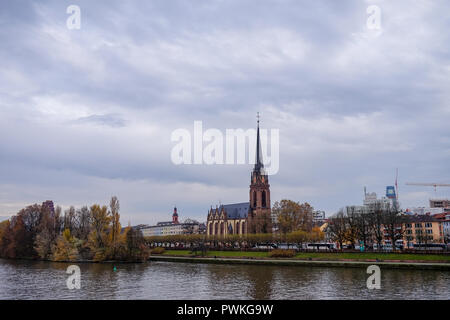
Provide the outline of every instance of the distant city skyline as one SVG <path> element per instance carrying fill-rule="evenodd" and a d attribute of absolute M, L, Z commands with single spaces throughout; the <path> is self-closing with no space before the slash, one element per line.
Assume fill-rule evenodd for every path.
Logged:
<path fill-rule="evenodd" d="M 281 2 L 239 1 L 192 3 L 188 1 L 75 1 L 81 11 L 81 29 L 68 29 L 66 24 L 68 3 L 55 0 L 39 1 L 0 2 L 1 29 L 0 111 L 0 217 L 11 216 L 27 205 L 52 200 L 64 208 L 107 203 L 114 194 L 120 199 L 122 224 L 151 224 L 166 220 L 176 204 L 181 220 L 191 218 L 204 222 L 210 206 L 247 200 L 250 165 L 174 165 L 171 160 L 171 133 L 178 128 L 191 128 L 194 121 L 202 121 L 205 129 L 255 128 L 256 113 L 260 112 L 262 129 L 279 129 L 280 157 L 278 173 L 270 177 L 272 203 L 284 199 L 310 203 L 316 210 L 324 210 L 328 216 L 348 205 L 362 204 L 365 187 L 380 196 L 395 182 L 395 169 L 399 169 L 399 200 L 403 207 L 428 206 L 428 198 L 449 196 L 450 190 L 416 186 L 405 186 L 408 181 L 449 183 L 450 130 L 447 119 L 450 115 L 450 70 L 448 20 L 449 3 L 444 1 L 423 2 L 397 1 L 336 1 L 313 2 L 290 0 Z M 369 5 L 378 5 L 381 11 L 380 31 L 374 32 L 367 24 Z"/>

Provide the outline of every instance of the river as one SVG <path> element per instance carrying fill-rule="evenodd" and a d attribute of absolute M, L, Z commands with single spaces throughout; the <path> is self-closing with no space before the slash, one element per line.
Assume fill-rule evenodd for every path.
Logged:
<path fill-rule="evenodd" d="M 365 282 L 369 276 L 364 268 L 336 268 L 234 265 L 175 263 L 171 262 L 151 262 L 140 264 L 98 264 L 82 263 L 78 264 L 81 270 L 81 289 L 68 290 L 66 282 L 69 276 L 65 271 L 70 264 L 62 263 L 0 259 L 0 299 L 187 299 L 364 299 L 450 299 L 450 272 L 446 271 L 391 270 L 381 269 L 381 290 L 368 290 Z"/>

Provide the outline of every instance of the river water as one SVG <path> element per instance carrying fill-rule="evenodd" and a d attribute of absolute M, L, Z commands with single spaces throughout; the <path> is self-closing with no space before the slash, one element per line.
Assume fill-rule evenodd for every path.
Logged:
<path fill-rule="evenodd" d="M 0 299 L 450 299 L 450 271 L 381 270 L 381 290 L 368 290 L 365 282 L 369 276 L 364 268 L 338 268 L 232 265 L 200 264 L 161 262 L 151 262 L 140 264 L 96 264 L 82 263 L 78 264 L 81 270 L 81 289 L 68 290 L 66 282 L 70 275 L 65 272 L 70 264 L 60 263 L 0 259 Z"/>

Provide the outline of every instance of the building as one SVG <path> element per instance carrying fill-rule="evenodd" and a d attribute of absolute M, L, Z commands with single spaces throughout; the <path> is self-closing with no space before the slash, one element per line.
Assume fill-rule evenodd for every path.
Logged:
<path fill-rule="evenodd" d="M 421 207 L 410 207 L 412 208 L 407 208 L 404 212 L 405 214 L 410 215 L 434 215 L 439 214 L 444 212 L 444 210 L 443 208 L 439 208 Z"/>
<path fill-rule="evenodd" d="M 320 227 L 324 224 L 326 219 L 325 215 L 325 211 L 318 210 L 314 210 L 313 213 L 313 225 L 316 226 Z"/>
<path fill-rule="evenodd" d="M 201 228 L 201 224 L 196 221 L 191 219 L 187 219 L 182 223 L 179 222 L 177 209 L 175 206 L 172 216 L 172 221 L 159 222 L 154 226 L 141 226 L 139 229 L 141 230 L 144 237 L 161 236 L 177 235 L 188 234 L 198 234 Z"/>
<path fill-rule="evenodd" d="M 450 200 L 448 199 L 431 199 L 429 200 L 430 206 L 430 208 L 440 208 L 447 209 L 447 211 L 450 211 Z"/>
<path fill-rule="evenodd" d="M 450 212 L 449 201 L 448 199 L 430 199 L 429 202 L 429 207 L 414 207 L 408 208 L 405 210 L 405 214 L 414 215 L 435 215 Z"/>
<path fill-rule="evenodd" d="M 208 236 L 224 236 L 232 234 L 263 233 L 272 233 L 272 218 L 271 213 L 270 190 L 268 175 L 265 173 L 264 168 L 260 139 L 259 119 L 257 125 L 256 154 L 256 159 L 254 168 L 251 174 L 251 179 L 249 189 L 249 202 L 244 202 L 224 205 L 214 208 L 211 207 L 208 212 L 206 229 Z"/>
<path fill-rule="evenodd" d="M 393 190 L 391 186 L 386 186 L 386 196 L 379 198 L 377 197 L 377 193 L 373 192 L 369 193 L 367 192 L 364 186 L 364 194 L 363 205 L 346 206 L 345 210 L 347 214 L 354 213 L 358 214 L 371 212 L 371 207 L 377 205 L 384 208 L 392 207 L 397 200 L 394 192 L 394 197 L 392 196 Z"/>
<path fill-rule="evenodd" d="M 434 218 L 438 220 L 442 223 L 442 227 L 444 239 L 445 244 L 446 243 L 450 243 L 450 214 L 449 212 L 445 212 L 439 214 L 433 215 L 433 219 Z"/>
<path fill-rule="evenodd" d="M 55 211 L 54 204 L 52 200 L 46 200 L 46 201 L 42 203 L 42 207 L 44 210 L 44 208 L 48 210 L 48 211 L 51 215 L 52 216 L 56 215 L 55 214 Z"/>
<path fill-rule="evenodd" d="M 444 242 L 444 235 L 443 231 L 442 222 L 438 219 L 430 215 L 414 215 L 412 216 L 408 216 L 407 219 L 403 225 L 404 232 L 403 233 L 403 240 L 405 247 L 411 247 L 411 244 L 423 244 L 430 243 L 440 244 Z"/>

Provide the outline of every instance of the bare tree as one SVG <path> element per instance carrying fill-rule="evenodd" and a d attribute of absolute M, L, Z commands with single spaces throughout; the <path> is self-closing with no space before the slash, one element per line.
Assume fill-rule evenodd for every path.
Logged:
<path fill-rule="evenodd" d="M 387 233 L 389 239 L 391 240 L 392 248 L 395 252 L 396 248 L 396 241 L 402 239 L 403 239 L 403 234 L 405 230 L 402 226 L 405 221 L 405 219 L 395 202 L 394 201 L 394 205 L 388 205 L 384 207 L 383 214 L 383 222 L 384 228 Z"/>
<path fill-rule="evenodd" d="M 76 227 L 74 233 L 75 237 L 82 240 L 87 240 L 90 232 L 91 219 L 91 215 L 88 207 L 84 206 L 76 211 L 76 217 L 75 219 L 76 223 Z"/>
<path fill-rule="evenodd" d="M 121 231 L 120 218 L 119 212 L 120 208 L 120 204 L 118 198 L 115 196 L 113 196 L 110 201 L 110 213 L 112 222 L 111 239 L 111 244 L 113 252 L 113 257 L 115 257 L 116 253 L 118 237 L 119 237 Z"/>
<path fill-rule="evenodd" d="M 70 233 L 72 234 L 75 228 L 76 223 L 75 210 L 75 209 L 72 205 L 69 209 L 65 210 L 64 217 L 64 229 L 69 229 Z"/>
<path fill-rule="evenodd" d="M 342 251 L 343 248 L 343 244 L 347 237 L 347 220 L 345 215 L 343 211 L 343 209 L 342 208 L 339 212 L 329 219 L 328 223 L 327 232 L 332 240 L 338 242 Z"/>
<path fill-rule="evenodd" d="M 355 249 L 355 241 L 358 240 L 359 236 L 358 227 L 359 219 L 360 217 L 359 212 L 355 206 L 352 206 L 347 208 L 346 213 L 347 213 L 345 217 L 347 226 L 346 239 L 347 240 L 351 243 L 353 249 L 354 247 Z"/>
<path fill-rule="evenodd" d="M 384 209 L 381 203 L 377 202 L 369 206 L 367 218 L 368 218 L 369 227 L 373 238 L 374 238 L 377 245 L 378 250 L 381 250 L 382 246 L 382 242 L 384 237 L 384 229 L 383 225 L 384 219 Z"/>
<path fill-rule="evenodd" d="M 359 240 L 362 241 L 365 249 L 372 241 L 371 242 L 373 235 L 372 230 L 370 224 L 370 217 L 368 212 L 364 211 L 363 211 L 358 215 L 356 224 L 357 230 L 357 235 Z"/>

